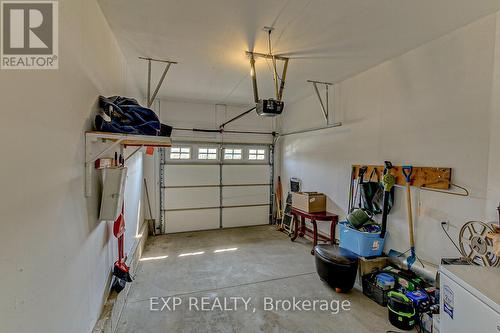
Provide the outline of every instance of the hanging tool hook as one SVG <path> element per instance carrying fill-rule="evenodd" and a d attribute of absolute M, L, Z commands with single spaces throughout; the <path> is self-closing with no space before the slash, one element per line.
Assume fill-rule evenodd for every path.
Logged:
<path fill-rule="evenodd" d="M 368 167 L 366 166 L 361 166 L 359 170 L 359 178 L 362 182 L 364 178 L 364 176 L 366 173 L 368 169 Z"/>
<path fill-rule="evenodd" d="M 384 174 L 386 174 L 389 170 L 393 168 L 393 166 L 391 162 L 389 161 L 385 161 L 384 163 L 385 167 L 384 170 Z"/>

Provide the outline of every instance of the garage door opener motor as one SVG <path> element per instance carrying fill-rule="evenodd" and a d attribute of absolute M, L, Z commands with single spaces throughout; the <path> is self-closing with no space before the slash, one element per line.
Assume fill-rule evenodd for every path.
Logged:
<path fill-rule="evenodd" d="M 283 95 L 287 70 L 288 66 L 289 58 L 272 54 L 271 39 L 271 33 L 274 28 L 270 27 L 264 27 L 264 31 L 268 32 L 269 49 L 269 53 L 267 54 L 252 52 L 248 51 L 247 54 L 250 60 L 251 74 L 253 91 L 257 114 L 264 116 L 268 116 L 272 117 L 281 114 L 284 108 Z M 264 58 L 266 61 L 270 60 L 272 64 L 272 68 L 275 92 L 275 98 L 261 99 L 259 97 L 255 65 L 255 58 Z M 279 61 L 283 62 L 283 67 L 281 75 L 278 74 L 277 67 L 277 62 Z"/>

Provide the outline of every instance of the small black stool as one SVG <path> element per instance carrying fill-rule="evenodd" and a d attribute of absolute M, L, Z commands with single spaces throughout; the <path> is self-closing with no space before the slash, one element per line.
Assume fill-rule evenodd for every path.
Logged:
<path fill-rule="evenodd" d="M 321 244 L 314 247 L 314 252 L 317 272 L 321 279 L 327 283 L 338 292 L 347 292 L 353 288 L 357 274 L 358 262 L 358 257 L 352 252 L 334 245 Z"/>

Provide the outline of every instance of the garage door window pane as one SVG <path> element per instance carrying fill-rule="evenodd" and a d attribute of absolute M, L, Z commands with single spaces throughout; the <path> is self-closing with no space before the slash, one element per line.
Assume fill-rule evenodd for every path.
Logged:
<path fill-rule="evenodd" d="M 170 150 L 170 159 L 185 160 L 190 158 L 191 152 L 190 154 L 191 148 L 187 147 L 172 147 Z"/>
<path fill-rule="evenodd" d="M 217 148 L 199 148 L 198 153 L 198 159 L 203 160 L 216 160 L 217 158 Z"/>
<path fill-rule="evenodd" d="M 242 158 L 242 149 L 227 149 L 227 147 L 224 151 L 224 159 L 227 160 L 241 160 Z"/>
<path fill-rule="evenodd" d="M 249 160 L 264 160 L 265 158 L 265 149 L 249 149 Z"/>

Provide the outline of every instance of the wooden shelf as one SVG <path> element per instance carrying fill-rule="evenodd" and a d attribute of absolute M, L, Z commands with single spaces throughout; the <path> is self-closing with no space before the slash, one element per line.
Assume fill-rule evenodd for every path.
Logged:
<path fill-rule="evenodd" d="M 90 131 L 86 133 L 87 139 L 96 140 L 107 140 L 115 142 L 120 141 L 120 144 L 126 146 L 130 146 L 163 147 L 171 147 L 172 143 L 170 137 L 158 136 L 154 136 L 136 135 L 130 134 L 110 133 L 104 132 Z"/>
<path fill-rule="evenodd" d="M 411 178 L 411 185 L 415 187 L 422 187 L 441 190 L 449 190 L 451 182 L 452 169 L 445 167 L 417 167 L 413 167 L 413 172 Z M 383 176 L 384 166 L 382 165 L 367 165 L 367 170 L 364 176 L 364 181 L 368 181 L 373 170 L 375 169 L 375 172 L 378 176 L 378 180 L 381 181 Z M 396 178 L 396 185 L 405 186 L 406 182 L 404 175 L 402 173 L 402 166 L 394 166 L 391 172 Z M 353 165 L 353 179 L 357 179 L 359 175 L 359 170 L 362 165 Z M 372 181 L 376 181 L 377 177 L 375 174 Z"/>
<path fill-rule="evenodd" d="M 125 160 L 129 158 L 143 147 L 171 147 L 172 143 L 170 137 L 158 136 L 150 136 L 115 133 L 92 131 L 85 132 L 85 166 L 86 170 L 85 175 L 85 193 L 86 197 L 90 197 L 92 194 L 92 181 L 94 170 L 94 163 L 97 159 L 115 152 L 117 148 L 122 155 L 124 147 L 137 147 Z"/>

